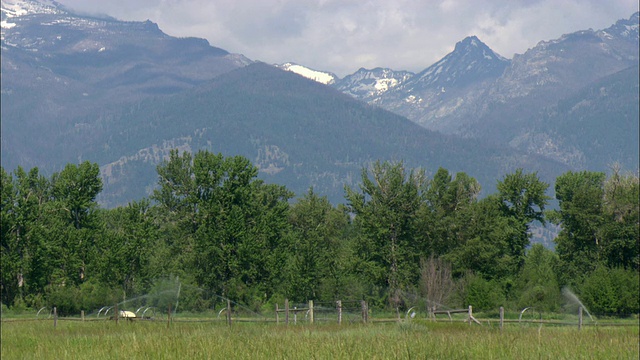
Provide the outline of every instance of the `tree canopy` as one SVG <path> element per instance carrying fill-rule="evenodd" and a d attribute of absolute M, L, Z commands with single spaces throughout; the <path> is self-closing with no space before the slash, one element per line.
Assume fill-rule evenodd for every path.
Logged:
<path fill-rule="evenodd" d="M 345 204 L 334 205 L 312 188 L 296 199 L 286 187 L 258 180 L 258 170 L 247 158 L 200 151 L 195 153 L 173 151 L 157 168 L 158 182 L 151 196 L 114 209 L 102 209 L 95 200 L 103 187 L 98 166 L 89 162 L 70 165 L 46 178 L 36 167 L 27 171 L 19 167 L 10 173 L 0 168 L 1 302 L 8 307 L 36 307 L 55 304 L 63 314 L 91 308 L 185 284 L 180 307 L 195 311 L 209 308 L 225 296 L 256 310 L 285 298 L 297 301 L 369 300 L 373 306 L 398 309 L 421 298 L 432 307 L 445 301 L 459 305 L 471 304 L 486 309 L 505 304 L 514 307 L 533 306 L 551 311 L 561 310 L 561 287 L 570 286 L 593 311 L 620 315 L 639 311 L 637 297 L 629 294 L 636 289 L 639 266 L 639 177 L 613 166 L 610 176 L 600 172 L 568 172 L 555 179 L 556 209 L 546 210 L 551 199 L 547 194 L 549 185 L 521 168 L 497 181 L 497 192 L 480 198 L 480 183 L 463 172 L 453 174 L 441 167 L 430 177 L 425 169 L 409 169 L 401 162 L 375 162 L 363 169 L 358 187 L 345 187 Z M 531 243 L 532 231 L 548 221 L 560 227 L 554 250 Z"/>

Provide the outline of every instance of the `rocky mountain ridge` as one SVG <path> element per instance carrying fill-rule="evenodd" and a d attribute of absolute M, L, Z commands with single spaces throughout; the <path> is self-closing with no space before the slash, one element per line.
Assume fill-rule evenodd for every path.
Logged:
<path fill-rule="evenodd" d="M 586 169 L 604 171 L 612 162 L 621 162 L 626 169 L 635 170 L 638 165 L 638 78 L 617 75 L 637 73 L 639 61 L 638 50 L 638 12 L 626 20 L 621 20 L 611 27 L 599 31 L 587 30 L 565 35 L 555 40 L 543 41 L 523 54 L 515 56 L 504 72 L 482 95 L 467 103 L 465 107 L 443 119 L 444 123 L 465 124 L 451 129 L 449 133 L 468 137 L 483 138 L 494 143 L 508 144 L 514 148 L 534 154 L 546 155 L 551 149 L 555 154 L 555 158 L 577 170 Z M 558 116 L 558 111 L 568 101 L 590 103 L 591 114 L 598 114 L 598 118 L 591 118 L 589 127 L 585 128 L 584 117 L 576 117 L 575 112 L 565 111 L 563 116 Z M 593 153 L 593 144 L 612 141 L 618 144 L 599 148 L 602 155 Z M 607 136 L 621 127 L 628 131 L 613 139 Z M 524 138 L 546 139 L 543 141 L 520 141 Z M 594 88 L 604 96 L 592 96 Z M 553 114 L 553 123 L 548 122 L 549 114 Z M 575 137 L 576 132 L 583 134 L 581 139 Z M 616 99 L 627 99 L 623 103 Z M 598 124 L 608 124 L 605 128 Z"/>
<path fill-rule="evenodd" d="M 419 124 L 432 130 L 448 132 L 452 124 L 441 121 L 446 116 L 457 111 L 465 103 L 483 93 L 484 89 L 501 76 L 505 69 L 510 64 L 508 60 L 497 54 L 475 36 L 471 36 L 464 39 L 456 44 L 454 51 L 405 82 L 405 83 L 382 95 L 375 101 L 377 105 L 407 117 Z"/>
<path fill-rule="evenodd" d="M 619 72 L 633 73 L 638 67 L 639 12 L 626 19 L 622 19 L 606 29 L 598 30 L 587 29 L 564 35 L 557 39 L 541 41 L 534 47 L 508 60 L 497 54 L 475 36 L 468 37 L 459 42 L 451 53 L 417 74 L 389 69 L 360 70 L 342 79 L 336 79 L 332 86 L 349 95 L 406 117 L 428 129 L 467 138 L 479 138 L 534 154 L 549 156 L 575 169 L 605 170 L 609 163 L 620 161 L 626 168 L 637 168 L 638 159 L 637 122 L 638 106 L 637 77 L 620 78 Z M 553 113 L 563 99 L 573 98 L 578 94 L 587 94 L 595 84 L 601 84 L 604 92 L 610 86 L 627 89 L 629 93 L 616 95 L 629 100 L 621 103 L 603 96 L 588 100 L 590 109 L 612 128 L 624 128 L 629 130 L 615 141 L 626 145 L 623 151 L 618 145 L 615 153 L 609 153 L 606 146 L 599 149 L 605 154 L 596 156 L 584 142 L 576 140 L 570 127 L 575 120 L 569 112 L 561 116 L 552 116 L 566 132 L 549 131 L 548 114 Z M 587 130 L 582 133 L 592 143 L 604 142 L 605 133 Z"/>

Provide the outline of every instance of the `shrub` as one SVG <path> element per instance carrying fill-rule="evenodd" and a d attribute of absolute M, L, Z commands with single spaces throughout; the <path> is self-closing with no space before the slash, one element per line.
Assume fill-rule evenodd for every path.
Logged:
<path fill-rule="evenodd" d="M 580 290 L 581 298 L 588 309 L 596 314 L 621 315 L 626 315 L 634 313 L 638 313 L 640 309 L 638 295 L 640 289 L 639 282 L 639 276 L 637 272 L 620 268 L 611 269 L 604 266 L 600 266 L 586 278 Z"/>
<path fill-rule="evenodd" d="M 78 306 L 83 310 L 87 311 L 96 310 L 104 306 L 116 304 L 122 297 L 122 291 L 112 288 L 105 284 L 88 281 L 80 285 L 79 290 Z"/>
<path fill-rule="evenodd" d="M 72 286 L 51 285 L 46 287 L 47 301 L 47 306 L 57 308 L 57 313 L 62 316 L 67 316 L 80 313 L 80 302 L 79 289 Z"/>
<path fill-rule="evenodd" d="M 517 291 L 519 295 L 517 302 L 518 308 L 522 308 L 532 306 L 541 311 L 555 311 L 559 308 L 560 298 L 560 291 L 556 276 L 553 268 L 557 260 L 555 254 L 540 244 L 534 244 L 528 252 L 523 269 L 517 281 Z"/>
<path fill-rule="evenodd" d="M 504 303 L 505 299 L 502 287 L 494 281 L 489 281 L 479 276 L 472 274 L 468 274 L 459 282 L 458 295 L 463 305 L 466 306 L 472 305 L 474 309 L 479 311 L 492 310 L 500 306 Z"/>

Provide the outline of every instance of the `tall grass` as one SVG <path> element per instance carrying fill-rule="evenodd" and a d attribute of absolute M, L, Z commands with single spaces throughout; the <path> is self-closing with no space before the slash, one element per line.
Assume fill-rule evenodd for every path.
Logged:
<path fill-rule="evenodd" d="M 221 323 L 195 322 L 174 322 L 170 326 L 165 322 L 116 322 L 106 321 L 59 321 L 55 330 L 52 321 L 3 321 L 2 326 L 1 350 L 2 359 L 201 359 L 215 358 L 232 359 L 438 359 L 446 358 L 465 359 L 579 359 L 583 358 L 606 359 L 637 359 L 640 350 L 638 326 L 612 327 L 590 327 L 579 330 L 575 327 L 523 327 L 516 325 L 506 326 L 503 331 L 493 327 L 453 323 L 438 323 L 415 321 L 409 324 L 385 323 L 362 325 L 285 325 L 246 323 L 236 323 L 229 327 Z"/>

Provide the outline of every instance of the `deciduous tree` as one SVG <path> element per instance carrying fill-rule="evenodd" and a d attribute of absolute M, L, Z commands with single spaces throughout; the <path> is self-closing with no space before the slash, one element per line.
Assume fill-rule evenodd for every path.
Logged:
<path fill-rule="evenodd" d="M 360 192 L 346 187 L 346 196 L 350 211 L 354 213 L 363 233 L 363 240 L 361 244 L 360 253 L 373 283 L 388 288 L 391 303 L 396 306 L 400 303 L 401 289 L 416 283 L 419 272 L 419 260 L 422 255 L 419 250 L 422 246 L 415 242 L 416 215 L 421 206 L 424 206 L 428 181 L 423 170 L 406 170 L 403 163 L 375 162 L 369 170 L 363 168 Z"/>

